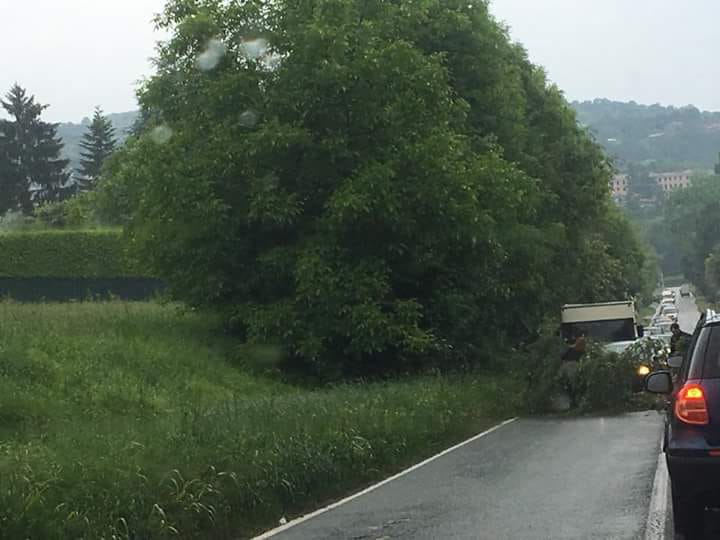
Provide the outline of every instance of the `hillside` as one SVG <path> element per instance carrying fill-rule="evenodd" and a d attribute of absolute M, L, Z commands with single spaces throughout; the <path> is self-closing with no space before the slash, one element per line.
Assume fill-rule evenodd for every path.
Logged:
<path fill-rule="evenodd" d="M 581 123 L 589 127 L 620 168 L 624 168 L 628 162 L 654 161 L 668 163 L 671 168 L 686 167 L 710 168 L 716 163 L 720 145 L 720 112 L 701 111 L 693 106 L 678 107 L 618 102 L 602 99 L 573 103 Z"/>
<path fill-rule="evenodd" d="M 58 133 L 65 145 L 64 148 L 63 157 L 70 160 L 70 167 L 74 169 L 79 166 L 81 147 L 80 149 L 79 144 L 90 123 L 90 118 L 84 118 L 81 123 L 60 123 L 58 129 Z M 118 142 L 122 142 L 127 136 L 129 131 L 138 115 L 136 111 L 111 114 L 107 115 L 115 128 Z"/>

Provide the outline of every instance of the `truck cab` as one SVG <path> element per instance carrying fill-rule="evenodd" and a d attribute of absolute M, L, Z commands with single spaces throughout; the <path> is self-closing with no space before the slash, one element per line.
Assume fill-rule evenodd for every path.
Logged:
<path fill-rule="evenodd" d="M 561 335 L 567 341 L 582 333 L 589 338 L 607 343 L 607 350 L 620 353 L 644 335 L 643 327 L 637 324 L 634 301 L 617 301 L 613 302 L 586 304 L 568 304 L 561 307 Z"/>

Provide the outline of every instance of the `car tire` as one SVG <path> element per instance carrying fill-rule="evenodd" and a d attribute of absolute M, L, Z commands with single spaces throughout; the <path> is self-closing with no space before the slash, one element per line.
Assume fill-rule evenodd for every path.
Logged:
<path fill-rule="evenodd" d="M 703 537 L 704 531 L 704 507 L 698 499 L 686 493 L 679 484 L 673 481 L 671 486 L 672 494 L 672 498 L 674 529 L 676 539 L 690 540 L 696 540 Z"/>

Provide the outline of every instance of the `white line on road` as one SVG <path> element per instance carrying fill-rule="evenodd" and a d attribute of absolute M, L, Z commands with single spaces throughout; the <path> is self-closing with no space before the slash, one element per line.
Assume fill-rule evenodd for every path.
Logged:
<path fill-rule="evenodd" d="M 645 535 L 645 540 L 664 540 L 666 537 L 666 529 L 668 506 L 668 473 L 664 453 L 661 451 L 658 456 L 657 466 L 653 484 L 647 521 Z"/>
<path fill-rule="evenodd" d="M 441 452 L 390 477 L 363 490 L 350 496 L 311 513 L 291 521 L 287 523 L 253 538 L 253 540 L 264 540 L 272 537 L 288 529 L 329 511 L 371 492 L 430 463 L 443 456 L 477 440 L 504 426 L 517 420 L 517 416 L 503 422 L 487 430 Z"/>

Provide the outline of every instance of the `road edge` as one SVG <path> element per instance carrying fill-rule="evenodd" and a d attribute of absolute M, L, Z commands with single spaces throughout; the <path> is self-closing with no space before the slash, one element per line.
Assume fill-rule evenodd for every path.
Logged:
<path fill-rule="evenodd" d="M 375 490 L 424 466 L 491 433 L 517 420 L 519 417 L 513 417 L 498 424 L 476 435 L 438 453 L 414 465 L 363 490 L 315 511 L 295 519 L 278 527 L 255 536 L 252 540 L 265 540 L 273 537 L 280 533 L 334 509 Z"/>
<path fill-rule="evenodd" d="M 668 489 L 669 481 L 669 477 L 664 452 L 660 451 L 658 455 L 656 470 L 653 483 L 645 532 L 644 540 L 665 540 L 667 536 L 666 530 L 668 519 L 668 511 L 669 507 L 668 502 L 669 493 Z"/>

